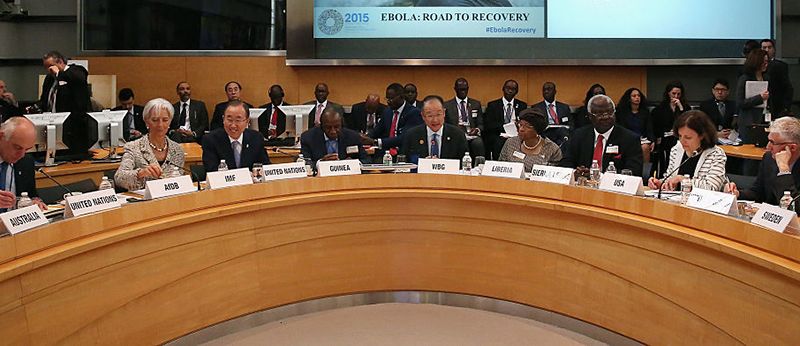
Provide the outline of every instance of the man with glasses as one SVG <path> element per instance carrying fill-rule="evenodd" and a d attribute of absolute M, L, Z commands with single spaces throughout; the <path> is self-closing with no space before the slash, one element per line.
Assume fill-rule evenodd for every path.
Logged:
<path fill-rule="evenodd" d="M 217 171 L 220 160 L 224 159 L 229 169 L 244 168 L 252 168 L 254 163 L 270 164 L 269 158 L 264 148 L 264 138 L 259 132 L 248 128 L 249 124 L 249 106 L 240 100 L 231 100 L 224 111 L 223 120 L 223 128 L 214 130 L 202 138 L 202 154 L 203 164 L 206 172 Z"/>
<path fill-rule="evenodd" d="M 779 205 L 779 202 L 785 191 L 790 191 L 793 197 L 797 195 L 800 184 L 800 164 L 798 160 L 800 156 L 800 120 L 792 117 L 784 117 L 771 122 L 768 138 L 767 152 L 763 156 L 755 182 L 750 188 L 743 190 L 738 190 L 735 183 L 729 183 L 724 191 L 733 193 L 740 199 Z"/>
<path fill-rule="evenodd" d="M 445 123 L 445 112 L 442 100 L 439 96 L 427 96 L 423 102 L 423 115 L 424 125 L 416 126 L 408 131 L 402 145 L 401 152 L 408 158 L 409 162 L 416 163 L 421 158 L 461 159 L 467 149 L 467 142 L 465 134 L 458 126 Z"/>
<path fill-rule="evenodd" d="M 728 138 L 732 127 L 732 123 L 736 110 L 736 102 L 728 99 L 729 93 L 729 82 L 724 79 L 716 79 L 712 85 L 712 97 L 700 103 L 700 110 L 707 114 L 715 125 L 718 132 L 718 138 Z"/>
<path fill-rule="evenodd" d="M 561 166 L 575 168 L 582 174 L 589 171 L 593 160 L 597 160 L 603 172 L 605 171 L 609 163 L 613 161 L 617 170 L 630 169 L 633 175 L 641 177 L 643 166 L 643 159 L 639 136 L 633 132 L 620 126 L 615 126 L 615 106 L 611 98 L 605 95 L 599 94 L 592 97 L 587 104 L 587 109 L 592 126 L 586 126 L 576 130 L 573 136 L 566 145 L 565 156 L 561 162 Z"/>

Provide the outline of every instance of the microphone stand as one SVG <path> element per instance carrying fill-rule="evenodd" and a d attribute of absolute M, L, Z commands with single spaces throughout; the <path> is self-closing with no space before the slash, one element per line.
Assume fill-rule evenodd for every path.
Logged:
<path fill-rule="evenodd" d="M 42 167 L 37 170 L 37 171 L 42 174 L 47 178 L 55 183 L 69 195 L 69 196 L 73 196 L 73 192 L 63 185 L 61 183 L 46 172 L 45 172 L 43 167 Z"/>
<path fill-rule="evenodd" d="M 661 194 L 664 186 L 666 182 L 666 179 L 676 172 L 685 164 L 692 158 L 699 154 L 699 150 L 696 150 L 689 154 L 687 160 L 684 161 L 675 168 L 672 171 L 665 175 L 664 181 L 662 181 L 658 192 L 657 199 L 661 200 Z"/>
<path fill-rule="evenodd" d="M 294 155 L 285 151 L 284 151 L 277 147 L 273 147 L 273 152 L 280 153 L 285 155 L 288 156 L 294 160 L 297 160 L 299 157 L 299 155 Z"/>
<path fill-rule="evenodd" d="M 168 160 L 164 162 L 166 163 L 165 164 L 171 165 L 170 166 L 178 168 L 181 172 L 185 174 L 187 173 L 194 178 L 197 182 L 197 191 L 202 191 L 201 182 L 199 178 L 193 171 L 184 169 L 184 168 L 177 165 Z"/>

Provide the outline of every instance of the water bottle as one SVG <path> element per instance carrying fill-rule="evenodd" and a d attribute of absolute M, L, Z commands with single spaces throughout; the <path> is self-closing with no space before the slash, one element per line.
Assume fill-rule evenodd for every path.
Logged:
<path fill-rule="evenodd" d="M 113 185 L 107 176 L 103 176 L 101 182 L 98 187 L 98 190 L 114 189 Z"/>
<path fill-rule="evenodd" d="M 472 165 L 472 160 L 470 155 L 467 151 L 461 161 L 461 166 L 462 172 L 466 175 L 471 175 Z"/>
<path fill-rule="evenodd" d="M 169 177 L 172 178 L 176 178 L 181 176 L 182 175 L 179 167 L 173 167 L 173 169 Z"/>
<path fill-rule="evenodd" d="M 590 178 L 591 182 L 590 186 L 595 187 L 599 186 L 599 182 L 601 177 L 601 170 L 599 164 L 597 160 L 593 160 L 590 169 Z"/>
<path fill-rule="evenodd" d="M 606 173 L 616 174 L 617 172 L 617 170 L 613 161 L 610 161 L 606 170 Z"/>
<path fill-rule="evenodd" d="M 690 176 L 688 175 L 684 175 L 683 179 L 681 182 L 681 204 L 687 204 L 693 186 L 693 182 Z"/>
<path fill-rule="evenodd" d="M 296 162 L 299 163 L 304 163 L 307 175 L 308 176 L 313 176 L 313 167 L 312 163 L 310 159 L 306 159 L 302 153 L 300 154 L 299 154 L 297 159 Z"/>
<path fill-rule="evenodd" d="M 790 210 L 794 210 L 793 206 L 791 205 L 792 203 L 792 199 L 791 192 L 789 191 L 784 191 L 784 195 L 783 196 L 780 200 L 780 208 Z"/>
<path fill-rule="evenodd" d="M 31 198 L 28 197 L 28 193 L 27 192 L 23 192 L 22 191 L 21 196 L 17 202 L 17 204 L 16 208 L 18 209 L 30 206 L 34 204 Z"/>
<path fill-rule="evenodd" d="M 228 169 L 228 167 L 226 163 L 225 159 L 221 159 L 219 164 L 218 167 L 218 171 L 227 171 Z"/>
<path fill-rule="evenodd" d="M 383 157 L 383 165 L 392 165 L 393 159 L 391 153 L 388 151 L 386 151 Z"/>

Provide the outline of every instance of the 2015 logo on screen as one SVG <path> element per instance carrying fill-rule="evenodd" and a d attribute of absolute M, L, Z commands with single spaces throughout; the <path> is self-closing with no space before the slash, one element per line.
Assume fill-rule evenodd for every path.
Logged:
<path fill-rule="evenodd" d="M 328 35 L 333 35 L 337 33 L 341 30 L 343 26 L 344 20 L 343 16 L 337 10 L 329 9 L 322 12 L 318 18 L 318 26 L 320 30 L 324 33 Z"/>

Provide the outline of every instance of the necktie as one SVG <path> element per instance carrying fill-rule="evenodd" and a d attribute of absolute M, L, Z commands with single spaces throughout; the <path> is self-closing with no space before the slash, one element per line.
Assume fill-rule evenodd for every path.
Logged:
<path fill-rule="evenodd" d="M 512 120 L 513 112 L 512 105 L 513 104 L 509 103 L 506 105 L 505 116 L 505 121 L 504 121 L 506 124 L 511 122 Z"/>
<path fill-rule="evenodd" d="M 603 142 L 604 136 L 602 135 L 598 135 L 596 144 L 595 145 L 593 156 L 593 160 L 596 160 L 600 166 L 601 167 L 603 167 L 602 157 L 603 155 Z"/>
<path fill-rule="evenodd" d="M 48 105 L 49 109 L 48 110 L 52 112 L 56 112 L 56 110 L 55 106 L 57 89 L 58 82 L 59 81 L 55 80 L 53 85 L 50 90 L 48 98 Z"/>
<path fill-rule="evenodd" d="M 367 130 L 374 128 L 375 122 L 375 115 L 374 113 L 370 113 L 367 117 Z"/>
<path fill-rule="evenodd" d="M 463 126 L 469 123 L 469 117 L 467 112 L 466 103 L 463 99 L 460 103 L 460 114 L 461 112 L 460 122 Z"/>
<path fill-rule="evenodd" d="M 553 104 L 549 104 L 548 109 L 549 107 L 549 113 L 551 117 L 554 124 L 558 125 L 560 122 L 559 123 L 559 118 L 555 111 L 554 106 Z"/>
<path fill-rule="evenodd" d="M 7 172 L 9 167 L 9 163 L 3 162 L 0 166 L 0 190 L 5 191 L 7 190 L 6 182 Z M 6 208 L 0 208 L 0 213 L 5 212 L 9 209 Z"/>
<path fill-rule="evenodd" d="M 187 104 L 185 103 L 183 103 L 181 111 L 179 120 L 180 124 L 185 125 L 187 118 L 186 120 L 187 110 Z"/>
<path fill-rule="evenodd" d="M 439 157 L 439 155 L 438 134 L 434 133 L 430 142 L 430 148 L 429 152 L 431 157 Z"/>
<path fill-rule="evenodd" d="M 134 117 L 133 112 L 134 111 L 130 110 L 128 111 L 128 115 L 126 115 L 126 117 L 128 120 L 129 128 L 131 133 L 136 130 L 135 125 Z"/>
<path fill-rule="evenodd" d="M 278 113 L 278 111 L 277 106 L 273 106 L 273 111 L 270 122 L 270 127 L 277 127 Z"/>
<path fill-rule="evenodd" d="M 233 141 L 231 144 L 234 156 L 234 160 L 235 162 L 236 168 L 240 168 L 241 148 L 240 143 L 237 141 Z"/>
<path fill-rule="evenodd" d="M 397 126 L 399 119 L 399 113 L 396 109 L 393 114 L 392 124 L 391 125 L 390 130 L 389 137 L 392 138 L 396 136 L 396 132 Z"/>
<path fill-rule="evenodd" d="M 726 106 L 724 102 L 719 102 L 717 103 L 719 112 L 722 118 L 724 119 L 726 110 Z"/>
<path fill-rule="evenodd" d="M 338 145 L 337 140 L 333 139 L 330 139 L 326 140 L 326 148 L 327 154 L 338 153 Z"/>
<path fill-rule="evenodd" d="M 314 124 L 317 125 L 321 124 L 320 123 L 320 118 L 323 111 L 323 104 L 319 104 L 317 107 L 317 111 L 316 111 Z"/>

